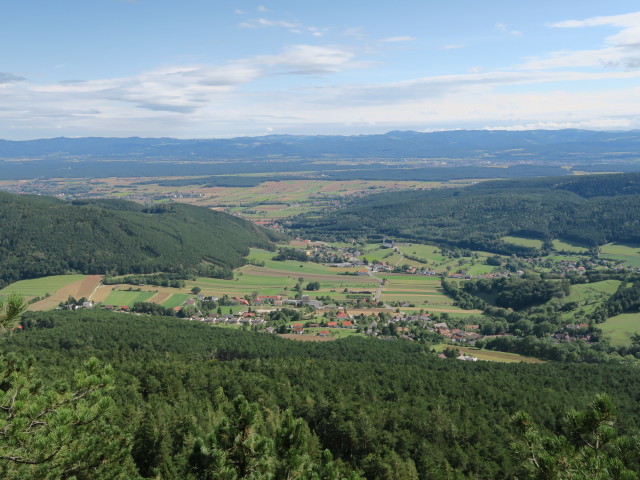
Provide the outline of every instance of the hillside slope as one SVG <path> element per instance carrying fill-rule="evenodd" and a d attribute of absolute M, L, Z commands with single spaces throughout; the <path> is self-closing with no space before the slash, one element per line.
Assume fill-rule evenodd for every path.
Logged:
<path fill-rule="evenodd" d="M 526 248 L 506 244 L 499 239 L 506 235 L 522 235 L 536 237 L 544 240 L 558 238 L 593 246 L 611 242 L 640 243 L 640 173 L 628 174 L 485 182 L 468 188 L 426 191 L 401 192 L 373 195 L 319 218 L 300 218 L 293 221 L 291 227 L 302 230 L 308 235 L 325 237 L 360 238 L 364 237 L 375 239 L 385 236 L 414 241 L 430 241 L 470 248 L 511 253 Z"/>
<path fill-rule="evenodd" d="M 118 273 L 146 273 L 156 271 L 173 271 L 192 268 L 204 261 L 225 269 L 233 269 L 243 264 L 243 258 L 252 246 L 270 248 L 271 233 L 239 218 L 204 208 L 180 204 L 171 204 L 149 208 L 132 202 L 103 200 L 68 203 L 50 197 L 22 196 L 0 193 L 0 216 L 2 223 L 0 234 L 0 285 L 26 278 L 31 278 L 74 271 L 87 274 Z"/>

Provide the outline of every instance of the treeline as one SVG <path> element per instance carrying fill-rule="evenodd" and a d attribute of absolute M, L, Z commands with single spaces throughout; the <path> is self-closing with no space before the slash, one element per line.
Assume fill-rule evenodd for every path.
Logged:
<path fill-rule="evenodd" d="M 609 318 L 623 313 L 632 312 L 637 312 L 640 308 L 640 279 L 636 278 L 634 282 L 630 283 L 623 281 L 613 295 L 605 302 L 594 310 L 591 316 L 595 321 L 599 323 L 603 322 Z"/>
<path fill-rule="evenodd" d="M 428 242 L 499 253 L 526 255 L 536 253 L 536 249 L 507 243 L 500 239 L 507 235 L 519 235 L 542 239 L 548 247 L 551 239 L 559 238 L 591 246 L 601 245 L 610 242 L 640 242 L 640 199 L 638 186 L 640 174 L 584 176 L 569 180 L 563 178 L 499 181 L 488 182 L 465 188 L 376 194 L 354 201 L 351 205 L 316 218 L 298 217 L 291 222 L 291 229 L 302 231 L 305 235 L 327 239 L 381 240 L 384 236 L 416 242 Z"/>
<path fill-rule="evenodd" d="M 161 273 L 117 276 L 105 275 L 102 281 L 105 285 L 123 284 L 138 285 L 148 285 L 168 287 L 181 288 L 185 286 L 185 280 L 193 278 L 194 277 L 186 272 L 177 272 L 175 273 Z"/>
<path fill-rule="evenodd" d="M 561 298 L 570 294 L 570 283 L 567 279 L 557 280 L 551 280 L 543 279 L 536 275 L 529 275 L 524 277 L 508 277 L 496 279 L 482 279 L 464 282 L 463 289 L 469 294 L 478 296 L 484 294 L 493 298 L 493 302 L 500 307 L 518 310 L 545 303 L 554 298 Z"/>
<path fill-rule="evenodd" d="M 74 272 L 88 274 L 146 274 L 160 271 L 171 272 L 198 269 L 209 275 L 228 277 L 231 270 L 243 265 L 250 246 L 272 249 L 271 240 L 276 238 L 276 233 L 256 226 L 249 222 L 223 213 L 204 208 L 181 204 L 165 204 L 148 208 L 132 202 L 104 200 L 98 200 L 69 203 L 52 198 L 37 196 L 22 196 L 0 193 L 0 216 L 3 220 L 3 227 L 0 231 L 0 256 L 3 260 L 0 269 L 0 286 L 21 279 Z"/>
<path fill-rule="evenodd" d="M 251 465 L 267 478 L 465 479 L 531 479 L 510 450 L 510 417 L 519 410 L 527 411 L 542 428 L 556 432 L 566 409 L 583 407 L 598 392 L 609 393 L 619 411 L 620 434 L 638 432 L 637 399 L 640 394 L 640 370 L 622 365 L 556 364 L 501 364 L 438 359 L 427 343 L 356 338 L 317 343 L 287 341 L 268 334 L 218 328 L 171 318 L 124 315 L 95 311 L 27 313 L 22 320 L 23 330 L 2 339 L 0 352 L 23 356 L 32 355 L 43 378 L 65 379 L 86 357 L 93 356 L 113 366 L 116 376 L 112 397 L 116 405 L 109 417 L 110 428 L 119 431 L 128 457 L 121 460 L 122 466 L 132 463 L 136 473 L 145 478 L 182 479 L 219 478 L 223 471 L 238 473 L 237 478 Z M 304 474 L 284 471 L 296 464 Z"/>

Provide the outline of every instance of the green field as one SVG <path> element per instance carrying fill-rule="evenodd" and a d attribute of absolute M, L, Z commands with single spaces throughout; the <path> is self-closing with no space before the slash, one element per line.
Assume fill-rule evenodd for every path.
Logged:
<path fill-rule="evenodd" d="M 43 296 L 48 293 L 52 294 L 65 286 L 83 279 L 85 275 L 59 275 L 27 280 L 21 280 L 10 285 L 0 291 L 0 298 L 15 293 L 25 297 L 32 297 Z"/>
<path fill-rule="evenodd" d="M 162 303 L 162 307 L 163 306 L 167 308 L 172 308 L 183 305 L 186 300 L 192 296 L 190 295 L 177 293 L 172 295 Z"/>
<path fill-rule="evenodd" d="M 107 297 L 103 303 L 106 305 L 123 306 L 127 306 L 131 307 L 135 302 L 145 302 L 155 294 L 155 292 L 145 291 L 127 291 L 113 290 Z"/>
<path fill-rule="evenodd" d="M 408 302 L 412 304 L 417 308 L 431 309 L 438 310 L 439 309 L 454 313 L 460 312 L 464 314 L 465 311 L 457 307 L 453 306 L 453 300 L 442 292 L 440 278 L 414 275 L 384 274 L 377 274 L 376 277 L 386 280 L 382 291 L 381 300 L 385 302 Z"/>
<path fill-rule="evenodd" d="M 622 262 L 624 265 L 632 267 L 640 267 L 640 246 L 613 244 L 605 244 L 600 249 L 600 257 L 617 261 Z"/>
<path fill-rule="evenodd" d="M 613 346 L 623 346 L 630 345 L 631 342 L 629 337 L 635 333 L 640 333 L 640 313 L 626 313 L 608 319 L 605 323 L 598 325 L 602 330 L 606 338 L 608 338 Z"/>
<path fill-rule="evenodd" d="M 558 251 L 581 254 L 588 253 L 589 249 L 585 247 L 565 242 L 558 240 L 552 240 L 553 248 Z"/>
<path fill-rule="evenodd" d="M 510 236 L 506 236 L 501 239 L 505 242 L 520 246 L 534 248 L 538 249 L 542 248 L 543 243 L 542 240 L 523 237 Z"/>
<path fill-rule="evenodd" d="M 563 298 L 563 303 L 576 302 L 579 304 L 579 308 L 583 313 L 588 314 L 592 312 L 600 304 L 616 291 L 621 282 L 618 280 L 607 280 L 599 282 L 572 285 L 570 295 Z M 565 320 L 570 321 L 576 312 L 567 312 L 564 316 Z"/>

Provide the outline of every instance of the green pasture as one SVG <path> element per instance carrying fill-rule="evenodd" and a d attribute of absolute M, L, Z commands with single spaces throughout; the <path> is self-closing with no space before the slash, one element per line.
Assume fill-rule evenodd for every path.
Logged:
<path fill-rule="evenodd" d="M 635 333 L 640 333 L 640 313 L 625 313 L 608 319 L 602 324 L 597 325 L 603 332 L 606 338 L 608 338 L 613 346 L 620 346 L 631 345 L 630 336 Z"/>
<path fill-rule="evenodd" d="M 388 248 L 384 248 L 379 244 L 367 244 L 362 248 L 360 258 L 362 260 L 366 260 L 370 262 L 377 261 L 386 261 L 385 256 L 390 256 L 394 255 L 393 249 Z"/>
<path fill-rule="evenodd" d="M 501 238 L 504 242 L 519 246 L 534 248 L 538 249 L 542 248 L 543 244 L 542 240 L 536 239 L 523 237 L 511 236 L 505 236 Z"/>
<path fill-rule="evenodd" d="M 603 258 L 622 262 L 624 265 L 632 267 L 640 267 L 640 246 L 613 244 L 607 244 L 600 247 L 600 257 Z"/>
<path fill-rule="evenodd" d="M 439 248 L 431 245 L 413 244 L 399 244 L 398 249 L 404 254 L 406 254 L 424 259 L 428 262 L 442 262 L 447 258 L 442 255 L 436 252 Z"/>
<path fill-rule="evenodd" d="M 162 301 L 161 305 L 167 308 L 173 308 L 178 306 L 182 306 L 187 299 L 192 296 L 187 294 L 181 294 L 177 293 L 172 295 L 163 302 Z"/>
<path fill-rule="evenodd" d="M 580 254 L 588 253 L 589 249 L 578 245 L 562 241 L 557 239 L 552 241 L 553 247 L 556 251 L 560 251 L 565 252 Z"/>
<path fill-rule="evenodd" d="M 580 284 L 576 284 L 571 286 L 570 294 L 562 299 L 563 303 L 577 302 L 579 306 L 578 311 L 585 314 L 592 313 L 594 309 L 613 294 L 621 283 L 619 280 L 607 280 L 599 282 Z M 566 321 L 572 321 L 577 312 L 574 310 L 564 314 L 563 317 Z"/>
<path fill-rule="evenodd" d="M 621 283 L 619 280 L 606 280 L 598 282 L 572 285 L 571 288 L 570 294 L 563 299 L 564 303 L 573 302 L 577 302 L 583 305 L 588 305 L 598 303 L 607 298 L 615 292 Z"/>
<path fill-rule="evenodd" d="M 476 265 L 469 265 L 469 267 L 465 269 L 469 275 L 473 276 L 483 274 L 487 274 L 493 272 L 497 267 L 479 263 L 474 264 Z"/>
<path fill-rule="evenodd" d="M 386 279 L 386 283 L 390 285 L 405 285 L 403 284 L 412 285 L 419 284 L 432 286 L 431 285 L 441 286 L 441 282 L 440 277 L 409 274 L 400 274 L 378 273 L 374 277 L 382 279 Z"/>
<path fill-rule="evenodd" d="M 14 283 L 0 290 L 0 298 L 5 297 L 10 294 L 15 293 L 25 297 L 34 297 L 43 296 L 47 293 L 52 294 L 58 290 L 70 284 L 83 279 L 85 275 L 58 275 L 56 276 L 49 276 L 36 279 L 22 280 Z"/>
<path fill-rule="evenodd" d="M 127 306 L 131 307 L 135 302 L 144 302 L 156 294 L 156 292 L 144 291 L 126 291 L 114 290 L 108 295 L 103 304 L 107 305 L 122 306 Z"/>

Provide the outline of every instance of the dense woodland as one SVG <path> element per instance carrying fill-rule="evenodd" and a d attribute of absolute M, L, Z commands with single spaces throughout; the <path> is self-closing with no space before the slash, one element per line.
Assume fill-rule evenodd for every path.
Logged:
<path fill-rule="evenodd" d="M 78 201 L 70 203 L 48 197 L 34 196 L 22 196 L 0 193 L 0 217 L 3 221 L 0 237 L 0 257 L 2 261 L 0 272 L 0 286 L 22 279 L 74 272 L 89 274 L 113 274 L 149 273 L 160 271 L 171 272 L 199 269 L 203 275 L 228 277 L 231 270 L 244 264 L 244 259 L 252 246 L 270 249 L 275 233 L 260 228 L 247 221 L 219 212 L 204 208 L 181 204 L 166 204 L 148 208 L 132 202 L 109 200 Z"/>
<path fill-rule="evenodd" d="M 55 378 L 59 396 L 70 390 L 62 382 L 76 383 L 77 393 L 95 387 L 104 396 L 83 400 L 82 409 L 100 413 L 97 426 L 79 426 L 74 441 L 49 435 L 54 446 L 60 444 L 60 453 L 42 464 L 28 465 L 0 460 L 4 478 L 67 478 L 58 473 L 71 471 L 78 479 L 123 478 L 201 479 L 237 478 L 498 479 L 542 479 L 528 469 L 526 442 L 535 442 L 535 453 L 558 460 L 548 437 L 575 426 L 564 412 L 585 407 L 597 393 L 608 393 L 618 413 L 615 435 L 634 434 L 639 428 L 640 370 L 622 365 L 473 363 L 437 358 L 428 344 L 360 338 L 320 343 L 296 343 L 267 334 L 224 329 L 178 319 L 83 311 L 25 314 L 21 323 L 24 330 L 0 338 L 4 367 L 13 371 L 0 392 L 14 392 L 7 386 L 26 376 L 22 359 L 32 355 L 31 378 Z M 633 443 L 606 448 L 599 451 L 601 463 L 616 451 L 618 471 L 639 469 Z M 47 381 L 32 391 L 30 398 L 38 398 L 53 385 Z M 561 458 L 568 458 L 571 443 L 583 441 L 569 436 Z M 82 367 L 72 380 L 72 373 L 92 356 L 98 359 Z M 19 444 L 12 446 L 14 455 L 25 455 Z M 605 424 L 608 429 L 614 417 L 607 414 Z M 637 478 L 633 475 L 596 478 Z M 530 417 L 512 416 L 522 410 Z M 574 461 L 587 458 L 574 452 Z M 47 476 L 46 463 L 55 474 Z M 523 448 L 514 450 L 512 440 Z"/>
<path fill-rule="evenodd" d="M 548 241 L 558 238 L 593 247 L 609 242 L 640 242 L 640 173 L 606 175 L 484 182 L 467 188 L 373 194 L 341 209 L 327 213 L 320 218 L 298 218 L 291 221 L 291 227 L 313 237 L 348 239 L 377 239 L 388 237 L 418 242 L 434 242 L 446 245 L 504 253 L 531 254 L 533 249 L 503 242 L 500 238 L 506 235 L 522 235 Z"/>

